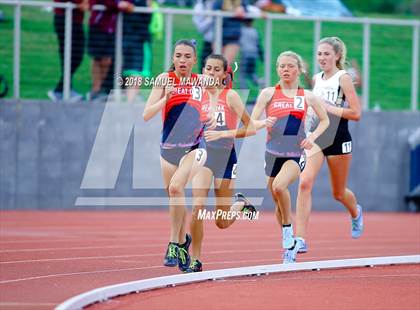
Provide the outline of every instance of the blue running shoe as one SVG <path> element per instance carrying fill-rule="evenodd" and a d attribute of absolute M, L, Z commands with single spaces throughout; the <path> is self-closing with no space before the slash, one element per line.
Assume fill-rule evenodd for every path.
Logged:
<path fill-rule="evenodd" d="M 191 244 L 192 240 L 192 239 L 191 235 L 187 234 L 186 235 L 186 241 L 182 244 L 178 246 L 181 247 L 182 247 L 188 251 L 186 252 L 188 252 L 190 244 Z"/>
<path fill-rule="evenodd" d="M 251 203 L 242 193 L 237 193 L 234 195 L 235 201 L 236 202 L 243 202 L 244 204 L 244 206 L 242 210 L 241 211 L 245 213 L 250 220 L 254 219 L 256 217 L 257 211 L 255 207 Z"/>
<path fill-rule="evenodd" d="M 295 263 L 296 261 L 296 257 L 299 250 L 299 245 L 297 241 L 293 241 L 295 242 L 293 247 L 285 250 L 283 256 L 283 262 L 284 264 Z"/>
<path fill-rule="evenodd" d="M 183 247 L 178 247 L 178 268 L 183 272 L 187 272 L 185 271 L 189 268 L 191 261 L 190 256 L 188 252 L 188 249 L 186 249 Z"/>
<path fill-rule="evenodd" d="M 293 234 L 293 227 L 291 226 L 287 226 L 289 227 L 282 227 L 282 245 L 284 249 L 289 249 L 293 247 L 295 242 L 295 240 Z"/>
<path fill-rule="evenodd" d="M 296 239 L 298 247 L 299 245 L 298 253 L 306 253 L 308 251 L 307 246 L 307 245 L 304 239 L 300 237 L 297 237 Z"/>
<path fill-rule="evenodd" d="M 359 205 L 357 205 L 358 215 L 356 218 L 353 218 L 351 219 L 352 223 L 352 227 L 351 232 L 352 238 L 356 239 L 360 237 L 362 235 L 364 227 L 363 224 L 363 214 L 362 207 Z"/>
<path fill-rule="evenodd" d="M 178 244 L 171 242 L 169 242 L 166 253 L 164 259 L 164 265 L 169 267 L 173 267 L 178 265 L 178 253 L 179 251 Z"/>
<path fill-rule="evenodd" d="M 193 261 L 192 261 L 189 267 L 185 272 L 190 273 L 197 272 L 201 272 L 202 270 L 202 264 L 198 259 Z"/>

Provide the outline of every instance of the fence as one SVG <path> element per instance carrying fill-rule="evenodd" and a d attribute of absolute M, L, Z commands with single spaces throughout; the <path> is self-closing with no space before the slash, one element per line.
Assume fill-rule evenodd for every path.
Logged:
<path fill-rule="evenodd" d="M 76 206 L 93 208 L 149 206 L 155 208 L 157 198 L 165 203 L 167 195 L 161 178 L 159 156 L 159 143 L 161 120 L 157 117 L 146 123 L 140 116 L 145 105 L 139 103 L 129 104 L 88 105 L 84 103 L 70 104 L 52 104 L 48 102 L 28 100 L 17 105 L 14 100 L 7 100 L 0 108 L 0 209 L 72 209 Z M 420 112 L 405 111 L 383 112 L 366 111 L 363 115 L 363 121 L 349 123 L 353 139 L 352 169 L 348 181 L 349 187 L 354 191 L 366 211 L 407 211 L 403 197 L 409 192 L 410 150 L 406 140 L 417 130 Z M 273 210 L 271 194 L 267 191 L 264 170 L 265 133 L 261 130 L 256 136 L 248 137 L 237 147 L 238 161 L 238 177 L 235 184 L 235 189 L 253 197 L 265 197 L 263 206 Z M 323 165 L 313 191 L 314 210 L 344 210 L 332 197 L 327 165 Z M 296 198 L 297 181 L 290 188 L 292 200 Z M 105 142 L 101 147 L 93 146 L 97 141 Z"/>
<path fill-rule="evenodd" d="M 381 84 L 387 85 L 382 79 L 395 79 L 402 84 L 410 84 L 405 88 L 410 90 L 410 95 L 406 94 L 401 98 L 397 96 L 393 100 L 402 100 L 410 101 L 410 107 L 413 111 L 418 109 L 419 69 L 419 38 L 420 20 L 405 20 L 362 18 L 328 18 L 302 17 L 274 14 L 267 14 L 264 23 L 264 57 L 263 72 L 266 85 L 271 85 L 272 81 L 274 60 L 279 51 L 272 46 L 279 43 L 273 34 L 281 35 L 281 28 L 279 33 L 279 22 L 312 23 L 312 64 L 313 72 L 317 71 L 315 51 L 317 43 L 321 37 L 323 27 L 328 28 L 331 23 L 339 23 L 343 25 L 357 25 L 362 26 L 363 35 L 362 44 L 362 102 L 365 110 L 374 105 L 379 92 L 385 91 Z M 377 57 L 371 57 L 372 39 L 372 28 L 378 25 L 404 28 L 408 27 L 412 28 L 411 46 L 411 61 L 409 67 L 401 68 L 403 80 L 393 76 L 386 77 L 379 76 L 382 69 L 376 70 L 380 73 L 374 75 L 376 92 L 373 98 L 371 94 L 371 64 Z M 21 41 L 22 7 L 28 7 L 61 8 L 65 9 L 64 79 L 64 100 L 68 99 L 70 95 L 70 74 L 72 49 L 71 45 L 72 23 L 72 16 L 75 5 L 71 3 L 59 3 L 36 1 L 22 1 L 0 0 L 0 5 L 14 6 L 13 57 L 13 96 L 16 100 L 21 98 L 21 57 L 22 45 Z M 196 13 L 189 9 L 162 8 L 157 10 L 137 7 L 134 12 L 151 12 L 158 11 L 165 15 L 165 35 L 163 61 L 159 64 L 164 64 L 164 68 L 168 68 L 174 36 L 175 18 L 185 15 L 191 16 Z M 117 78 L 121 75 L 122 55 L 122 29 L 123 15 L 119 12 L 115 39 L 114 88 L 119 89 Z M 233 14 L 219 11 L 204 11 L 198 14 L 213 16 L 215 20 L 215 52 L 221 52 L 223 18 Z M 389 40 L 390 48 L 397 46 L 402 39 L 395 37 Z M 409 57 L 409 53 L 404 46 L 403 53 L 396 52 L 396 57 Z M 377 65 L 385 67 L 391 64 L 387 62 Z M 95 6 L 94 10 L 103 10 L 102 6 Z M 394 91 L 388 88 L 384 89 L 390 94 Z M 379 48 L 379 52 L 383 52 L 385 47 Z M 261 18 L 253 15 L 247 15 L 250 17 Z"/>

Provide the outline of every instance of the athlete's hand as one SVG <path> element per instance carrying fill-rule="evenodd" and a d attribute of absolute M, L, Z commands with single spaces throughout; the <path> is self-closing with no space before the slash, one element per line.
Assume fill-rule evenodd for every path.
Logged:
<path fill-rule="evenodd" d="M 208 113 L 208 117 L 205 124 L 206 124 L 206 129 L 209 130 L 215 129 L 217 125 L 217 121 L 215 117 L 214 118 L 214 114 L 212 111 Z"/>
<path fill-rule="evenodd" d="M 165 96 L 167 101 L 169 100 L 172 95 L 172 93 L 174 89 L 175 88 L 171 85 L 167 86 L 165 88 Z"/>
<path fill-rule="evenodd" d="M 312 148 L 314 144 L 314 142 L 312 138 L 310 137 L 305 138 L 302 142 L 301 141 L 300 147 L 305 149 L 308 150 L 312 149 Z"/>
<path fill-rule="evenodd" d="M 223 133 L 221 131 L 211 130 L 206 130 L 204 133 L 204 135 L 206 142 L 214 141 L 219 139 L 223 138 Z"/>
<path fill-rule="evenodd" d="M 275 117 L 269 116 L 271 117 L 266 118 L 265 123 L 265 127 L 269 128 L 273 127 L 275 123 L 277 120 L 277 118 Z"/>

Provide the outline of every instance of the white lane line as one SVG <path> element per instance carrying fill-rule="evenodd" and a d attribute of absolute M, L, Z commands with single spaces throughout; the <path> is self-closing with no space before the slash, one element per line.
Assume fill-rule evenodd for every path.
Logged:
<path fill-rule="evenodd" d="M 105 273 L 122 272 L 138 270 L 157 269 L 165 269 L 169 268 L 162 265 L 157 266 L 147 266 L 131 268 L 113 269 L 109 269 L 94 271 L 75 272 L 69 273 L 63 273 L 53 274 L 38 276 L 23 278 L 7 280 L 0 281 L 0 285 L 5 284 L 25 281 L 42 279 L 69 276 L 85 275 L 90 274 Z M 267 263 L 272 262 L 274 263 L 282 261 L 280 259 L 267 259 L 245 260 L 226 261 L 214 262 L 210 262 L 206 263 L 207 266 L 216 265 L 231 264 L 235 263 L 237 264 L 242 263 L 246 264 L 255 263 Z M 327 257 L 330 258 L 343 258 L 341 257 Z M 323 259 L 322 257 L 316 259 Z"/>
<path fill-rule="evenodd" d="M 212 279 L 228 278 L 248 275 L 286 272 L 295 271 L 346 268 L 379 265 L 420 263 L 420 255 L 413 255 L 411 256 L 377 257 L 369 258 L 359 258 L 340 260 L 318 261 L 288 264 L 266 265 L 225 269 L 208 271 L 198 273 L 180 274 L 129 282 L 98 288 L 76 296 L 72 297 L 56 307 L 55 310 L 60 310 L 81 309 L 85 306 L 117 296 L 125 295 L 130 293 L 171 286 L 200 282 Z"/>
<path fill-rule="evenodd" d="M 18 279 L 0 281 L 0 285 L 2 284 L 6 284 L 19 282 L 31 280 L 36 280 L 50 278 L 60 277 L 71 276 L 80 275 L 93 274 L 108 273 L 117 272 L 132 271 L 136 270 L 153 269 L 168 268 L 161 265 L 159 266 L 152 266 L 144 267 L 132 268 L 114 269 L 110 269 L 94 271 L 79 272 L 67 273 L 62 273 L 54 274 L 39 276 L 30 277 Z"/>
<path fill-rule="evenodd" d="M 144 248 L 161 247 L 166 244 L 167 238 L 160 238 L 159 241 L 162 241 L 162 244 L 148 241 L 147 243 L 142 242 L 136 243 L 113 245 L 66 247 L 33 248 L 27 249 L 20 249 L 0 250 L 0 254 L 22 253 L 29 252 L 59 251 L 78 250 L 100 249 L 129 248 Z M 342 239 L 344 240 L 323 242 L 318 241 L 316 242 L 311 242 L 311 245 L 317 245 L 334 244 L 334 247 L 324 247 L 324 249 L 331 249 L 346 248 L 348 249 L 350 244 L 349 239 Z M 227 242 L 225 238 L 208 238 L 207 246 L 221 246 L 219 240 L 223 241 L 222 243 L 224 246 L 229 245 L 238 245 L 241 241 L 230 238 Z M 277 239 L 269 240 L 256 240 L 254 241 L 247 239 L 247 244 L 280 244 Z M 380 242 L 368 240 L 375 243 L 375 248 L 385 249 L 389 249 L 390 240 L 383 241 L 383 245 Z M 409 241 L 406 242 L 402 241 L 397 244 L 406 246 L 410 244 L 412 248 L 413 242 Z M 372 249 L 372 246 L 365 246 L 361 249 Z M 343 243 L 342 247 L 337 247 L 337 244 L 340 244 Z M 420 253 L 420 246 L 416 248 Z M 125 242 L 130 240 L 124 239 Z M 117 243 L 114 239 L 112 241 Z M 360 249 L 360 246 L 356 247 Z"/>
<path fill-rule="evenodd" d="M 146 266 L 130 268 L 110 269 L 97 270 L 89 271 L 77 272 L 65 273 L 49 274 L 45 275 L 22 278 L 6 280 L 0 281 L 0 284 L 6 284 L 27 281 L 42 279 L 61 277 L 73 276 L 94 274 L 111 273 L 120 272 L 145 270 L 154 269 L 167 269 L 169 268 L 162 265 L 158 265 L 156 266 Z M 240 260 L 212 262 L 208 262 L 204 265 L 209 266 L 217 265 L 238 264 L 266 263 L 280 263 L 281 261 L 280 256 L 278 259 L 274 258 L 270 258 L 249 260 Z M 341 256 L 315 257 L 306 257 L 306 259 L 315 259 L 319 260 L 326 259 L 350 259 L 355 255 L 350 255 L 346 256 L 342 255 Z M 306 260 L 302 263 L 307 263 L 310 262 Z M 420 255 L 416 255 L 418 256 L 420 261 Z"/>
<path fill-rule="evenodd" d="M 106 259 L 124 258 L 145 257 L 157 257 L 162 256 L 162 252 L 157 253 L 139 254 L 132 254 L 112 256 L 82 256 L 72 257 L 50 258 L 41 259 L 21 260 L 0 261 L 0 265 L 5 265 L 29 263 L 33 263 L 61 261 L 83 260 Z M 247 253 L 251 253 L 257 251 L 254 249 L 234 250 L 228 250 L 206 251 L 206 255 L 228 254 Z M 380 247 L 374 246 L 376 247 L 352 247 L 358 250 L 364 250 L 364 255 L 370 254 L 369 251 L 374 251 L 373 255 L 378 255 L 376 251 L 383 249 L 389 249 L 389 246 L 384 247 Z M 282 249 L 278 248 L 265 248 L 263 249 L 258 249 L 257 252 L 275 252 L 282 253 Z M 351 247 L 344 246 L 342 247 L 323 248 L 323 250 L 329 250 L 336 251 L 342 249 L 349 251 L 353 248 Z M 412 245 L 405 247 L 399 246 L 398 250 L 403 251 L 408 251 L 412 250 Z M 158 245 L 148 245 L 147 248 L 162 248 L 162 246 Z M 132 246 L 118 246 L 112 247 L 103 247 L 106 248 L 129 248 Z M 334 256 L 337 257 L 353 257 L 354 255 L 346 255 Z M 313 258 L 317 259 L 320 257 L 311 257 L 304 254 L 303 258 Z M 93 247 L 98 249 L 102 249 L 102 247 Z M 82 249 L 91 249 L 90 247 Z"/>

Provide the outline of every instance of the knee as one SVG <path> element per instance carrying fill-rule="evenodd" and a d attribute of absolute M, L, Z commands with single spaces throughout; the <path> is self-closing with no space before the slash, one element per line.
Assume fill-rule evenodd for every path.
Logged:
<path fill-rule="evenodd" d="M 169 185 L 168 192 L 170 197 L 177 197 L 181 196 L 183 192 L 183 188 L 180 183 L 174 182 Z"/>
<path fill-rule="evenodd" d="M 313 187 L 314 179 L 309 177 L 301 177 L 299 184 L 299 191 L 307 192 L 311 192 Z"/>
<path fill-rule="evenodd" d="M 287 185 L 279 182 L 280 183 L 273 183 L 272 187 L 272 191 L 276 196 L 281 195 L 287 190 Z"/>

